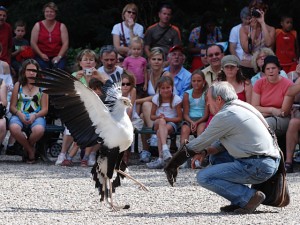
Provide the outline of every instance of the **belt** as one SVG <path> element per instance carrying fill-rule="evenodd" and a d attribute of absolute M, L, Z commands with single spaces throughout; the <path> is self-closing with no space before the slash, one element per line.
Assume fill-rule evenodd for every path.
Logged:
<path fill-rule="evenodd" d="M 271 158 L 275 160 L 278 159 L 270 156 L 262 155 L 253 155 L 249 157 L 239 158 L 242 159 L 260 159 L 267 158 Z"/>

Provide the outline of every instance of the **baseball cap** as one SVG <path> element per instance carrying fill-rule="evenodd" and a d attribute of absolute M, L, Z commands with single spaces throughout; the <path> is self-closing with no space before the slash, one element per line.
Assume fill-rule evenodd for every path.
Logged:
<path fill-rule="evenodd" d="M 239 67 L 240 63 L 240 61 L 238 57 L 234 55 L 227 55 L 223 57 L 221 61 L 221 65 L 223 68 L 228 65 L 231 65 Z"/>
<path fill-rule="evenodd" d="M 178 50 L 182 52 L 183 54 L 184 52 L 183 47 L 179 45 L 176 45 L 174 46 L 169 49 L 169 53 L 171 53 L 175 51 L 176 50 Z"/>
<path fill-rule="evenodd" d="M 264 60 L 264 63 L 262 67 L 262 71 L 265 72 L 265 67 L 268 65 L 266 64 L 272 63 L 276 65 L 277 67 L 281 69 L 281 66 L 277 57 L 273 55 L 271 55 L 267 56 Z"/>
<path fill-rule="evenodd" d="M 0 11 L 4 11 L 7 12 L 7 8 L 3 7 L 5 6 L 0 6 Z"/>

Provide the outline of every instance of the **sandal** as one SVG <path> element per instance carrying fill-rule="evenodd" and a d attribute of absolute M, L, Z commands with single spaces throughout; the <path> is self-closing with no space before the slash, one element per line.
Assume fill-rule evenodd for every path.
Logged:
<path fill-rule="evenodd" d="M 293 169 L 293 164 L 291 163 L 287 163 L 286 161 L 285 166 L 286 173 L 293 173 L 294 172 Z"/>

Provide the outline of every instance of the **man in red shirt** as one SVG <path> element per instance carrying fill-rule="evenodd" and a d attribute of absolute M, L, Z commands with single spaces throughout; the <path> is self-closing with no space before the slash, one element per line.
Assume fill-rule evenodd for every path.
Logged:
<path fill-rule="evenodd" d="M 10 64 L 11 57 L 12 41 L 12 29 L 10 25 L 6 22 L 7 14 L 7 10 L 4 6 L 0 6 L 0 42 L 2 45 L 2 53 L 0 56 L 0 60 L 2 60 Z"/>

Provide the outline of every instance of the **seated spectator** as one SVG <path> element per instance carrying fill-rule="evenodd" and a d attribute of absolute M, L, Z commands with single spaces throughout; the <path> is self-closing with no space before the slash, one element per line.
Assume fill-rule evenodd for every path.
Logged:
<path fill-rule="evenodd" d="M 78 53 L 76 60 L 76 64 L 78 71 L 71 74 L 74 76 L 87 86 L 92 78 L 92 71 L 98 67 L 99 63 L 99 58 L 97 54 L 92 50 L 88 49 L 85 49 Z M 73 166 L 72 160 L 75 155 L 80 148 L 74 143 L 71 151 L 67 154 L 68 149 L 73 141 L 73 138 L 69 135 L 71 135 L 67 128 L 63 134 L 70 137 L 64 137 L 63 142 L 63 146 L 60 154 L 55 164 L 65 166 Z M 87 147 L 85 150 L 85 157 L 81 160 L 81 164 L 84 168 L 86 166 L 90 166 L 94 165 L 95 161 L 95 150 L 91 147 Z"/>
<path fill-rule="evenodd" d="M 158 145 L 159 157 L 157 160 L 150 162 L 146 164 L 148 168 L 153 169 L 160 169 L 164 167 L 166 161 L 172 158 L 169 148 L 167 144 L 167 139 L 168 135 L 173 133 L 177 131 L 179 123 L 182 121 L 182 113 L 181 98 L 177 95 L 173 94 L 174 83 L 172 78 L 168 76 L 164 76 L 159 79 L 157 86 L 159 93 L 152 97 L 151 120 L 155 121 L 153 128 L 156 132 L 158 141 Z"/>
<path fill-rule="evenodd" d="M 189 53 L 193 54 L 193 56 L 191 68 L 191 72 L 204 66 L 204 65 L 201 60 L 201 49 L 205 49 L 207 45 L 216 44 L 214 43 L 220 42 L 222 41 L 222 37 L 221 28 L 217 26 L 217 22 L 216 15 L 215 15 L 211 12 L 207 11 L 207 12 L 203 14 L 200 26 L 194 28 L 190 34 L 189 39 L 189 46 L 188 44 Z"/>
<path fill-rule="evenodd" d="M 5 118 L 7 103 L 7 89 L 5 83 L 1 77 L 0 79 L 0 154 L 1 154 L 3 147 L 4 147 L 2 143 L 3 143 L 6 133 L 6 118 Z"/>
<path fill-rule="evenodd" d="M 19 70 L 23 61 L 29 58 L 33 58 L 34 56 L 33 52 L 30 46 L 29 47 L 29 42 L 24 37 L 26 33 L 26 23 L 22 21 L 16 21 L 14 29 L 15 37 L 13 37 L 13 45 L 11 57 L 12 57 L 11 61 L 11 65 L 13 69 L 14 70 L 12 74 L 14 74 L 13 79 L 14 83 L 18 80 L 18 76 Z M 25 55 L 27 55 L 26 57 L 25 59 Z"/>
<path fill-rule="evenodd" d="M 275 55 L 273 51 L 269 48 L 261 48 L 253 54 L 252 60 L 251 63 L 253 68 L 256 73 L 251 79 L 252 87 L 256 82 L 256 81 L 265 76 L 265 75 L 262 71 L 262 67 L 264 63 L 264 60 L 267 56 L 272 55 L 274 56 Z M 280 75 L 286 78 L 287 78 L 287 76 L 284 70 L 280 70 Z"/>
<path fill-rule="evenodd" d="M 222 46 L 216 44 L 212 44 L 207 47 L 206 54 L 207 59 L 209 66 L 208 66 L 201 71 L 204 73 L 206 81 L 210 87 L 212 84 L 217 78 L 218 73 L 221 71 L 221 60 L 224 56 L 224 50 Z"/>
<path fill-rule="evenodd" d="M 63 23 L 57 21 L 56 17 L 58 10 L 57 5 L 53 2 L 49 2 L 44 5 L 43 10 L 45 19 L 36 23 L 33 28 L 31 34 L 31 40 L 30 42 L 33 49 L 36 54 L 35 58 L 40 65 L 42 69 L 55 67 L 58 68 L 63 69 L 65 68 L 66 60 L 65 56 L 68 49 L 69 42 L 68 31 L 66 27 Z"/>
<path fill-rule="evenodd" d="M 123 8 L 122 15 L 123 22 L 117 24 L 113 26 L 112 32 L 111 32 L 113 36 L 113 44 L 116 49 L 117 49 L 118 53 L 124 57 L 128 56 L 130 51 L 129 46 L 132 38 L 137 37 L 143 38 L 144 29 L 142 25 L 141 25 L 136 22 L 138 17 L 138 7 L 133 3 L 129 3 Z"/>
<path fill-rule="evenodd" d="M 209 111 L 206 102 L 206 95 L 208 87 L 204 74 L 201 70 L 195 70 L 192 74 L 191 79 L 191 83 L 192 89 L 186 91 L 183 98 L 183 118 L 184 120 L 181 127 L 180 143 L 183 144 L 185 140 L 189 140 L 189 137 L 191 133 L 198 136 L 204 131 Z"/>
<path fill-rule="evenodd" d="M 29 59 L 23 62 L 20 72 L 19 81 L 15 84 L 11 98 L 10 111 L 13 115 L 9 123 L 9 129 L 12 136 L 23 146 L 26 153 L 28 157 L 26 162 L 30 164 L 35 163 L 35 145 L 38 140 L 43 136 L 45 129 L 46 121 L 44 117 L 48 111 L 48 95 L 42 92 L 42 89 L 31 84 L 29 79 L 32 77 L 36 77 L 37 73 L 30 70 L 32 69 L 37 70 L 41 69 L 36 61 L 32 59 Z M 23 130 L 27 133 L 28 137 L 24 135 Z"/>
<path fill-rule="evenodd" d="M 14 87 L 14 86 L 11 75 L 10 68 L 9 64 L 7 62 L 0 60 L 0 78 L 4 80 L 7 88 L 8 94 L 8 100 L 10 99 L 11 93 Z M 2 45 L 0 42 L 0 56 L 2 53 Z"/>
<path fill-rule="evenodd" d="M 156 94 L 157 90 L 157 83 L 160 78 L 164 72 L 163 69 L 164 61 L 164 54 L 163 49 L 157 47 L 151 48 L 150 54 L 148 60 L 149 65 L 148 74 L 148 87 L 147 89 L 148 97 L 142 98 L 136 100 L 137 112 L 144 121 L 146 127 L 153 127 L 153 121 L 150 119 L 152 103 L 152 97 Z M 152 135 L 150 140 L 150 135 L 141 134 L 141 136 L 143 149 L 140 153 L 140 161 L 145 163 L 149 162 L 151 158 L 151 154 L 149 151 L 150 146 L 149 145 L 153 146 L 157 146 L 157 139 L 156 135 Z M 137 109 L 141 108 L 141 114 Z M 149 144 L 148 142 L 149 139 Z"/>
<path fill-rule="evenodd" d="M 241 28 L 249 25 L 250 23 L 250 16 L 249 7 L 245 7 L 241 10 L 240 14 L 240 18 L 242 22 L 242 23 L 235 26 L 231 29 L 229 39 L 229 50 L 230 54 L 237 56 L 241 61 L 243 56 L 244 52 L 241 46 L 240 39 L 240 30 Z"/>
<path fill-rule="evenodd" d="M 147 61 L 143 56 L 142 58 L 143 52 L 143 41 L 142 39 L 138 37 L 134 37 L 131 41 L 129 48 L 131 52 L 131 55 L 126 57 L 123 63 L 123 67 L 124 69 L 129 71 L 129 72 L 133 73 L 134 77 L 135 77 L 136 83 L 137 98 L 142 98 L 147 96 L 147 88 L 148 84 L 147 71 Z"/>
<path fill-rule="evenodd" d="M 294 99 L 286 95 L 289 87 L 293 85 L 293 84 L 290 80 L 279 75 L 279 72 L 281 68 L 277 57 L 271 55 L 264 58 L 264 64 L 261 71 L 265 73 L 265 77 L 264 77 L 256 82 L 253 88 L 252 99 L 252 105 L 257 108 L 257 110 L 261 112 L 265 118 L 270 127 L 274 130 L 277 136 L 281 136 L 285 135 L 287 130 L 290 119 L 290 115 L 291 107 Z"/>
<path fill-rule="evenodd" d="M 241 60 L 241 67 L 243 75 L 250 80 L 255 73 L 251 64 L 252 56 L 258 49 L 265 47 L 274 48 L 275 40 L 275 28 L 266 24 L 265 21 L 265 15 L 269 6 L 263 1 L 259 0 L 251 0 L 249 4 L 249 8 L 251 16 L 250 22 L 250 26 L 245 26 L 240 29 L 240 42 L 243 49 L 244 53 Z"/>
<path fill-rule="evenodd" d="M 295 83 L 296 81 L 300 76 L 300 63 L 297 65 L 295 70 L 288 73 L 287 76 L 291 81 Z"/>
<path fill-rule="evenodd" d="M 218 81 L 226 81 L 231 84 L 234 88 L 238 97 L 238 99 L 246 102 L 251 103 L 252 87 L 250 80 L 247 79 L 243 76 L 239 67 L 240 65 L 240 61 L 238 57 L 234 55 L 227 55 L 222 58 L 221 62 L 222 68 L 221 72 L 218 75 Z"/>
<path fill-rule="evenodd" d="M 281 15 L 281 29 L 276 29 L 276 55 L 278 58 L 284 71 L 287 73 L 291 72 L 289 71 L 294 71 L 297 65 L 297 61 L 299 57 L 299 47 L 298 40 L 297 31 L 293 29 L 293 19 L 291 16 L 287 15 L 283 15 L 282 17 Z"/>
<path fill-rule="evenodd" d="M 190 89 L 191 79 L 191 73 L 183 67 L 186 57 L 184 53 L 184 49 L 181 46 L 177 45 L 170 48 L 168 55 L 168 58 L 169 66 L 164 69 L 164 70 L 169 72 L 174 81 L 175 93 L 177 95 L 182 99 L 185 91 L 189 89 Z"/>
<path fill-rule="evenodd" d="M 132 74 L 128 71 L 124 70 L 123 74 L 122 75 L 122 81 L 121 86 L 122 96 L 127 97 L 131 100 L 132 106 L 133 107 L 127 108 L 127 113 L 129 117 L 131 120 L 135 117 L 139 117 L 138 116 L 135 110 L 136 93 L 135 82 L 135 78 L 133 74 Z M 123 160 L 127 165 L 129 160 L 131 149 L 131 147 L 125 151 L 123 156 Z"/>
<path fill-rule="evenodd" d="M 292 173 L 294 172 L 293 163 L 293 159 L 294 153 L 296 146 L 299 142 L 300 122 L 300 109 L 299 105 L 300 101 L 300 88 L 299 90 L 300 83 L 300 79 L 296 79 L 295 85 L 290 88 L 289 89 L 287 95 L 290 95 L 292 91 L 293 93 L 291 97 L 295 97 L 294 102 L 296 103 L 293 107 L 291 115 L 291 119 L 289 122 L 288 128 L 286 134 L 286 149 L 285 168 L 287 173 Z"/>
<path fill-rule="evenodd" d="M 159 20 L 158 22 L 148 27 L 145 33 L 144 41 L 145 45 L 146 46 L 144 46 L 146 54 L 149 58 L 151 49 L 155 47 L 159 47 L 162 48 L 165 54 L 164 59 L 166 60 L 167 59 L 167 55 L 171 47 L 177 45 L 181 45 L 181 34 L 179 28 L 176 26 L 171 24 L 172 15 L 173 13 L 173 9 L 172 5 L 164 2 L 160 6 L 158 14 Z"/>

